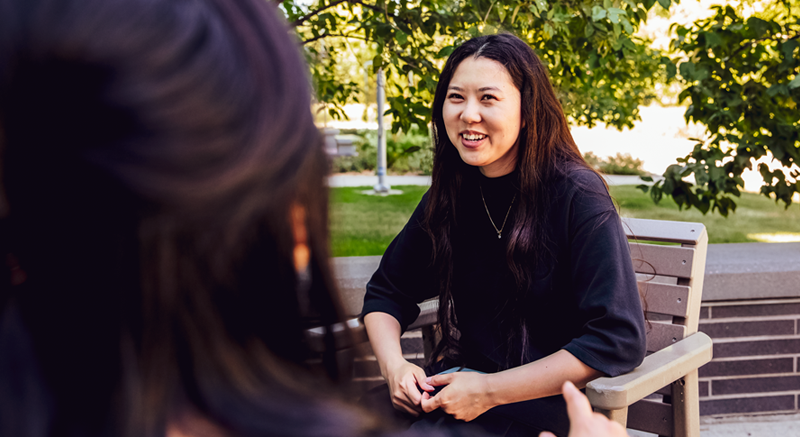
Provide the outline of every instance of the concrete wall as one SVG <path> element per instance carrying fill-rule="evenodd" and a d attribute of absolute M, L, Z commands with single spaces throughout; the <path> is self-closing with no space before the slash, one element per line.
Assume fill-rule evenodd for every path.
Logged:
<path fill-rule="evenodd" d="M 714 341 L 714 359 L 700 370 L 701 415 L 731 415 L 773 413 L 800 413 L 800 243 L 767 244 L 763 243 L 709 245 L 700 326 Z M 359 314 L 365 284 L 378 265 L 380 257 L 334 258 L 334 266 L 345 301 L 349 314 Z M 374 357 L 367 356 L 356 363 L 356 377 L 359 385 L 367 388 L 382 382 Z M 422 360 L 421 338 L 418 332 L 409 332 L 404 335 L 403 346 L 407 359 Z"/>

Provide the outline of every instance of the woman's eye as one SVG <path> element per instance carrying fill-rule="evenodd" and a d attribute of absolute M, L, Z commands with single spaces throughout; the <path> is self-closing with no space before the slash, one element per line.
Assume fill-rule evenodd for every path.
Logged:
<path fill-rule="evenodd" d="M 455 93 L 450 93 L 452 94 L 448 95 L 448 99 L 462 99 L 464 98 L 460 95 Z"/>
<path fill-rule="evenodd" d="M 482 100 L 485 100 L 496 99 L 496 97 L 487 94 L 487 95 L 482 96 Z"/>

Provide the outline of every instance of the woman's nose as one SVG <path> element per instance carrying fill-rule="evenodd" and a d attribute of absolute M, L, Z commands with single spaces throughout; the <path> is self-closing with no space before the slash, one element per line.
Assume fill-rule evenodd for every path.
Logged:
<path fill-rule="evenodd" d="M 461 114 L 461 120 L 466 123 L 471 124 L 480 122 L 481 118 L 479 105 L 475 102 L 467 101 L 465 104 L 463 112 Z"/>

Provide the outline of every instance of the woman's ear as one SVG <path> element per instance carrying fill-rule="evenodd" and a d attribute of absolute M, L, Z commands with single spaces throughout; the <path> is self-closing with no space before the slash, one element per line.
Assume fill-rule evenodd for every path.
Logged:
<path fill-rule="evenodd" d="M 306 211 L 304 207 L 294 202 L 291 207 L 291 222 L 293 233 L 295 243 L 293 253 L 295 269 L 299 272 L 303 271 L 308 267 L 310 259 L 310 250 L 308 244 L 306 220 Z"/>

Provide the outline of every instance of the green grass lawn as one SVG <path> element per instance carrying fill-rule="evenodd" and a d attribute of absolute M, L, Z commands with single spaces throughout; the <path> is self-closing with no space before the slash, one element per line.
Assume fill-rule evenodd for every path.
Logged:
<path fill-rule="evenodd" d="M 800 207 L 795 203 L 787 210 L 761 195 L 745 193 L 737 201 L 737 210 L 727 218 L 711 213 L 704 215 L 695 209 L 680 211 L 670 197 L 664 199 L 656 206 L 648 196 L 633 186 L 613 186 L 611 190 L 612 197 L 618 203 L 621 216 L 666 220 L 701 222 L 707 227 L 710 243 L 730 243 L 764 241 L 756 234 L 786 234 L 800 236 Z M 331 189 L 331 235 L 333 256 L 352 256 L 381 255 L 394 237 L 403 227 L 428 187 L 416 186 L 392 187 L 402 190 L 404 194 L 383 197 L 360 194 L 369 187 Z"/>

